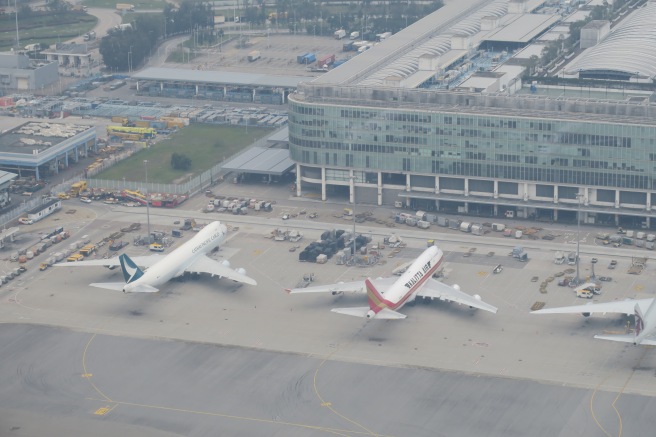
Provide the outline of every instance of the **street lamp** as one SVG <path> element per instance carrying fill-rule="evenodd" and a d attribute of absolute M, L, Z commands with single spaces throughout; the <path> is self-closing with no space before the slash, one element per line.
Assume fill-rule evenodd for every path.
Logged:
<path fill-rule="evenodd" d="M 148 243 L 152 242 L 151 241 L 150 221 L 149 208 L 149 203 L 148 175 L 148 160 L 144 160 L 145 172 L 145 192 L 146 196 L 147 216 L 147 221 Z"/>
<path fill-rule="evenodd" d="M 581 283 L 579 267 L 580 259 L 580 218 L 581 202 L 582 194 L 578 193 L 576 196 L 578 205 L 576 219 L 577 217 L 577 237 L 576 260 L 576 270 L 575 285 L 579 285 Z"/>
<path fill-rule="evenodd" d="M 353 206 L 352 210 L 353 216 L 353 264 L 355 267 L 356 261 L 356 253 L 357 255 L 356 248 L 356 208 L 355 185 L 356 178 L 354 174 L 348 178 L 352 181 L 351 182 L 353 191 Z"/>

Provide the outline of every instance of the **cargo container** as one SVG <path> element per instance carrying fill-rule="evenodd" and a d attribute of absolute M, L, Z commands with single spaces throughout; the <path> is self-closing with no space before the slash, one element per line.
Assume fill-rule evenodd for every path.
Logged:
<path fill-rule="evenodd" d="M 428 229 L 430 226 L 430 222 L 423 220 L 418 220 L 417 223 L 417 227 L 423 229 Z"/>
<path fill-rule="evenodd" d="M 327 55 L 322 57 L 317 60 L 317 64 L 319 67 L 326 68 L 334 63 L 335 59 L 335 54 L 330 54 L 332 55 Z"/>
<path fill-rule="evenodd" d="M 498 232 L 502 232 L 504 231 L 506 227 L 504 224 L 494 223 L 492 225 L 492 230 Z"/>
<path fill-rule="evenodd" d="M 445 227 L 447 227 L 449 223 L 449 220 L 445 217 L 440 216 L 438 217 L 437 218 L 437 222 L 438 226 Z"/>
<path fill-rule="evenodd" d="M 474 235 L 482 235 L 484 234 L 484 230 L 482 225 L 480 224 L 473 224 L 471 227 L 471 233 Z"/>
<path fill-rule="evenodd" d="M 465 232 L 467 233 L 471 232 L 472 225 L 468 222 L 462 222 L 459 227 L 459 229 L 461 232 Z"/>
<path fill-rule="evenodd" d="M 423 211 L 420 210 L 416 212 L 415 217 L 419 220 L 425 220 L 426 213 Z"/>
<path fill-rule="evenodd" d="M 251 51 L 248 55 L 248 60 L 249 62 L 253 62 L 257 60 L 261 57 L 261 55 L 260 51 L 254 50 L 256 51 Z"/>

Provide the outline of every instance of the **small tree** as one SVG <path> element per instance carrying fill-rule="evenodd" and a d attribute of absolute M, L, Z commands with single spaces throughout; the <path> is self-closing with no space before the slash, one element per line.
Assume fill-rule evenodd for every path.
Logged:
<path fill-rule="evenodd" d="M 183 154 L 173 153 L 171 157 L 171 165 L 173 169 L 178 170 L 189 170 L 191 167 L 191 159 L 187 156 Z"/>

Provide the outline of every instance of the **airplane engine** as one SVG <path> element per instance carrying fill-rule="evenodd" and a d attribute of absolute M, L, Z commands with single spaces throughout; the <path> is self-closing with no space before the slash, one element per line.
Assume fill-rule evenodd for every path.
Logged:
<path fill-rule="evenodd" d="M 454 289 L 459 290 L 460 290 L 460 286 L 458 284 L 454 284 L 453 287 Z"/>
<path fill-rule="evenodd" d="M 230 262 L 227 260 L 223 260 L 221 264 L 226 267 L 230 268 L 231 266 Z"/>
<path fill-rule="evenodd" d="M 246 275 L 246 270 L 243 268 L 239 268 L 235 270 L 237 271 L 237 272 L 243 275 Z"/>
<path fill-rule="evenodd" d="M 589 312 L 584 312 L 581 314 L 585 317 L 590 317 L 591 313 Z M 593 303 L 589 302 L 588 301 L 587 305 L 591 305 Z"/>
<path fill-rule="evenodd" d="M 373 310 L 369 310 L 366 315 L 367 319 L 371 319 L 371 318 L 375 317 L 375 312 Z"/>
<path fill-rule="evenodd" d="M 472 296 L 474 297 L 474 298 L 479 301 L 482 301 L 482 299 L 480 295 L 476 294 Z M 472 309 L 476 307 L 470 306 L 471 310 Z"/>

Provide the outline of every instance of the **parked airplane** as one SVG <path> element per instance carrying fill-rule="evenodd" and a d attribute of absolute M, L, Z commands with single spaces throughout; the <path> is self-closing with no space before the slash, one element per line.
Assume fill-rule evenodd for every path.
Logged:
<path fill-rule="evenodd" d="M 407 316 L 396 311 L 400 309 L 408 302 L 412 301 L 417 297 L 421 297 L 456 302 L 495 313 L 497 308 L 482 301 L 479 295 L 471 296 L 460 291 L 457 285 L 452 287 L 432 279 L 432 275 L 437 271 L 443 260 L 443 253 L 436 245 L 426 249 L 407 269 L 399 278 L 380 278 L 372 280 L 349 282 L 285 290 L 289 293 L 301 293 L 330 292 L 334 295 L 346 292 L 367 293 L 369 307 L 337 308 L 331 310 L 337 313 L 360 317 L 384 319 L 402 319 Z"/>
<path fill-rule="evenodd" d="M 593 313 L 612 313 L 625 314 L 629 315 L 634 314 L 635 318 L 635 329 L 633 335 L 629 334 L 611 335 L 595 335 L 593 338 L 614 341 L 632 343 L 635 345 L 656 345 L 656 299 L 652 298 L 634 300 L 630 299 L 621 301 L 603 303 L 579 305 L 567 307 L 544 309 L 533 311 L 534 314 L 555 314 L 580 313 L 587 318 Z"/>
<path fill-rule="evenodd" d="M 194 237 L 166 256 L 154 255 L 129 257 L 125 254 L 109 259 L 61 263 L 55 265 L 69 267 L 104 266 L 112 268 L 120 265 L 125 279 L 125 283 L 93 283 L 89 285 L 96 287 L 127 292 L 155 292 L 160 291 L 157 287 L 186 272 L 199 273 L 207 273 L 251 285 L 257 285 L 255 280 L 247 276 L 244 269 L 232 269 L 227 261 L 221 263 L 209 258 L 206 254 L 223 243 L 227 234 L 227 227 L 216 221 L 206 226 Z M 138 266 L 147 268 L 143 272 Z"/>

